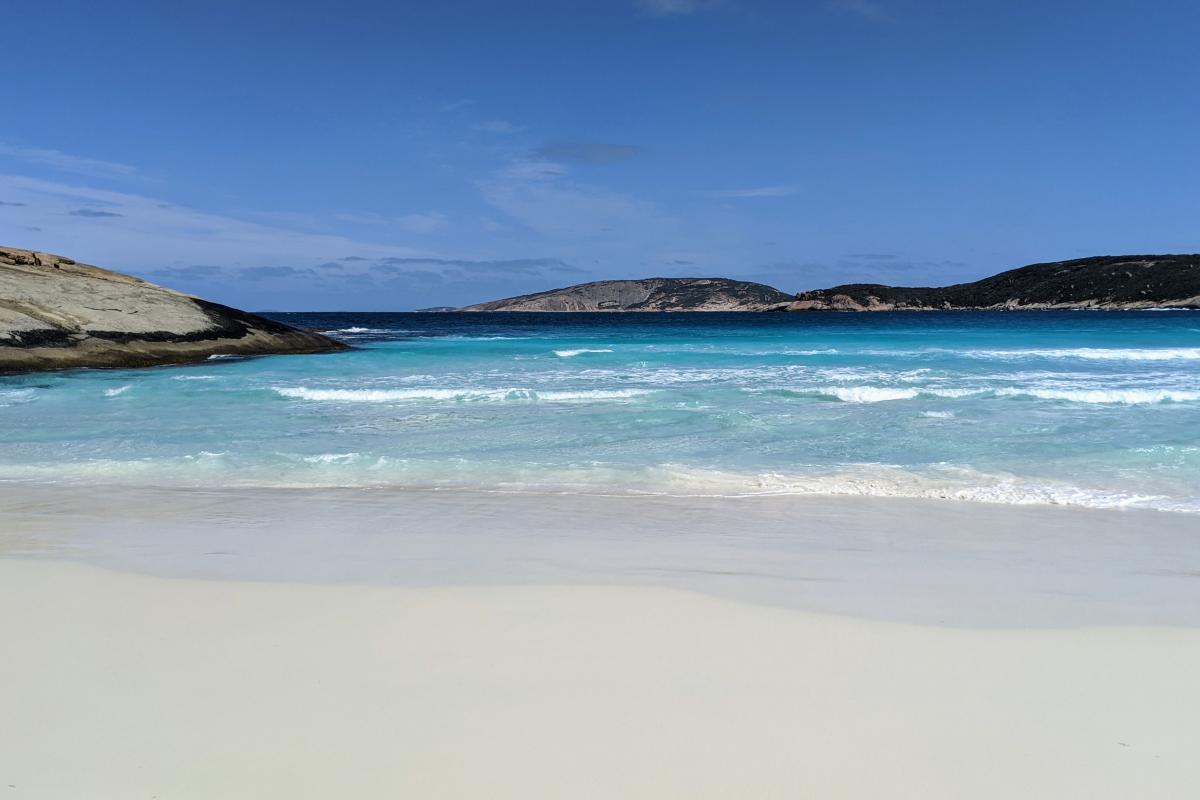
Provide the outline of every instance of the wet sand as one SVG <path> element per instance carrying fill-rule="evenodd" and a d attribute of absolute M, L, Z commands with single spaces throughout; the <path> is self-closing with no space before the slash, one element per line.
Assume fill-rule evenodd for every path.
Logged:
<path fill-rule="evenodd" d="M 1200 538 L 1186 515 L 910 501 L 625 498 L 351 491 L 83 489 L 0 485 L 0 786 L 13 798 L 629 797 L 1058 798 L 1185 797 L 1199 793 L 1200 703 Z"/>

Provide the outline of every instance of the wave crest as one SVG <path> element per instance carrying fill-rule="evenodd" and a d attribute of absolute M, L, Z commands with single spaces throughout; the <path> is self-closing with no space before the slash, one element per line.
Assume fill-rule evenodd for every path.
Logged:
<path fill-rule="evenodd" d="M 637 389 L 557 391 L 539 391 L 521 388 L 483 389 L 446 389 L 424 388 L 402 389 L 314 389 L 303 387 L 273 387 L 276 393 L 286 398 L 314 401 L 354 403 L 375 403 L 437 401 L 472 402 L 501 402 L 505 401 L 546 402 L 603 401 L 625 400 L 653 393 L 652 390 Z"/>

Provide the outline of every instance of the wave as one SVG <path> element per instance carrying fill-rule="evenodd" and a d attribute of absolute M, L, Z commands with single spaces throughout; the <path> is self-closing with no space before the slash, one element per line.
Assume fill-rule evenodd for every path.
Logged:
<path fill-rule="evenodd" d="M 1092 404 L 1122 404 L 1126 405 L 1153 404 L 1168 402 L 1191 402 L 1200 401 L 1200 391 L 1140 389 L 1060 389 L 1038 388 L 1005 388 L 996 390 L 996 395 L 1014 397 L 1030 397 L 1046 400 L 1056 400 Z"/>
<path fill-rule="evenodd" d="M 848 403 L 870 403 L 913 399 L 922 396 L 949 398 L 957 398 L 982 394 L 988 390 L 961 388 L 963 389 L 913 387 L 833 386 L 817 388 L 810 390 L 794 390 L 800 394 L 807 394 L 833 398 Z"/>
<path fill-rule="evenodd" d="M 297 488 L 372 487 L 423 490 L 574 494 L 578 495 L 753 498 L 761 496 L 846 497 L 945 500 L 1006 505 L 1054 505 L 1098 509 L 1144 509 L 1200 515 L 1200 497 L 1193 491 L 1182 497 L 1144 491 L 1081 486 L 1059 481 L 941 465 L 914 469 L 878 463 L 848 464 L 793 473 L 738 471 L 670 464 L 637 467 L 596 463 L 588 467 L 548 464 L 482 462 L 472 459 L 420 461 L 359 452 L 303 454 L 273 453 L 260 458 L 204 451 L 176 457 L 121 460 L 104 459 L 46 464 L 0 464 L 0 480 L 77 481 L 88 484 L 279 487 Z"/>
<path fill-rule="evenodd" d="M 920 390 L 913 388 L 889 388 L 864 386 L 862 387 L 831 387 L 815 390 L 816 394 L 837 399 L 849 403 L 869 403 L 909 399 L 915 398 L 920 394 Z"/>
<path fill-rule="evenodd" d="M 791 395 L 827 397 L 854 404 L 909 400 L 924 396 L 954 399 L 968 397 L 990 397 L 1025 398 L 1105 405 L 1136 405 L 1172 402 L 1183 403 L 1200 401 L 1200 391 L 1161 389 L 1070 389 L 1038 387 L 969 388 L 895 387 L 858 386 L 835 386 L 810 389 L 791 389 L 777 390 L 765 389 L 750 390 L 756 392 L 780 392 Z"/>
<path fill-rule="evenodd" d="M 275 392 L 286 398 L 316 401 L 355 403 L 372 403 L 436 401 L 477 402 L 495 401 L 558 402 L 624 400 L 653 393 L 643 389 L 541 391 L 519 388 L 491 389 L 435 389 L 429 388 L 395 389 L 313 389 L 302 387 L 274 387 Z"/>
<path fill-rule="evenodd" d="M 602 349 L 580 349 L 558 350 L 554 351 L 555 355 L 561 358 L 572 358 L 583 354 L 596 353 L 612 353 L 613 349 L 604 348 Z"/>
<path fill-rule="evenodd" d="M 345 334 L 350 335 L 375 334 L 408 334 L 419 333 L 416 331 L 406 329 L 384 328 L 374 328 L 355 326 L 345 328 L 325 330 L 324 333 L 331 335 Z"/>
<path fill-rule="evenodd" d="M 1048 480 L 1038 480 L 1003 474 L 989 474 L 966 468 L 942 467 L 931 472 L 916 472 L 895 466 L 879 464 L 846 465 L 838 472 L 812 475 L 772 473 L 746 474 L 668 465 L 658 469 L 661 473 L 638 493 L 649 494 L 750 497 L 755 496 L 836 496 L 951 500 L 1008 505 L 1060 505 L 1099 509 L 1148 509 L 1200 514 L 1200 498 L 1179 499 L 1157 494 L 1087 488 Z"/>
<path fill-rule="evenodd" d="M 131 384 L 121 386 L 104 390 L 104 395 L 107 397 L 115 397 L 123 394 L 134 387 Z"/>
<path fill-rule="evenodd" d="M 1097 360 L 1102 361 L 1161 361 L 1200 360 L 1200 347 L 1177 347 L 1175 348 L 1069 348 L 1047 349 L 941 351 L 945 352 L 958 353 L 965 357 L 984 359 L 1022 359 L 1029 358 Z"/>
<path fill-rule="evenodd" d="M 29 402 L 35 399 L 37 395 L 37 389 L 33 388 L 21 388 L 23 389 L 0 390 L 0 407 L 16 404 Z"/>

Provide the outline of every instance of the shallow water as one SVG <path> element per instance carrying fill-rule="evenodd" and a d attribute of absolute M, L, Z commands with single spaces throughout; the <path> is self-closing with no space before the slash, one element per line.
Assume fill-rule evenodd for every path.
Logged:
<path fill-rule="evenodd" d="M 287 322 L 331 329 L 358 349 L 334 355 L 215 360 L 196 366 L 130 371 L 80 371 L 0 378 L 0 480 L 187 486 L 369 486 L 581 493 L 698 495 L 793 494 L 937 497 L 1016 504 L 1054 503 L 1106 508 L 1131 507 L 1200 513 L 1200 313 L 947 313 L 892 314 L 490 315 L 464 314 L 279 314 Z"/>
<path fill-rule="evenodd" d="M 480 585 L 633 585 L 669 587 L 812 611 L 916 623 L 965 627 L 1069 627 L 1085 625 L 1200 626 L 1200 542 L 1190 515 L 1027 506 L 989 506 L 933 500 L 779 496 L 734 498 L 614 497 L 381 489 L 329 489 L 8 486 L 0 510 L 0 558 L 66 559 L 118 570 L 196 579 L 415 586 Z"/>

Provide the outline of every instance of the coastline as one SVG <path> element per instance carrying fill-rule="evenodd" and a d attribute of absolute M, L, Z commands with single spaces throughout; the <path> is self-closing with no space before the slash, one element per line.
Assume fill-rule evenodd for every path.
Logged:
<path fill-rule="evenodd" d="M 642 498 L 382 490 L 174 489 L 4 483 L 0 522 L 0 715 L 0 780 L 12 798 L 324 798 L 332 796 L 722 798 L 752 796 L 952 798 L 1188 796 L 1200 788 L 1192 761 L 1200 742 L 1195 675 L 1200 668 L 1200 547 L 1189 515 L 931 501 L 840 498 Z"/>
<path fill-rule="evenodd" d="M 64 560 L 166 578 L 383 586 L 620 585 L 677 589 L 805 611 L 909 623 L 975 628 L 1153 625 L 1200 627 L 1200 544 L 1193 516 L 1168 512 L 885 498 L 782 496 L 727 498 L 637 497 L 385 489 L 169 488 L 60 484 L 0 483 L 0 559 Z"/>

